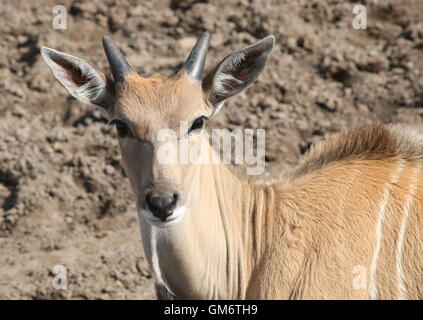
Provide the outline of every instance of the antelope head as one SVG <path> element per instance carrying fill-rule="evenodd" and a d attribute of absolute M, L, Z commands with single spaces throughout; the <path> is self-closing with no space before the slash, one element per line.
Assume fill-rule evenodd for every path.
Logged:
<path fill-rule="evenodd" d="M 173 77 L 158 75 L 143 77 L 134 71 L 121 52 L 108 37 L 103 37 L 103 47 L 109 63 L 113 79 L 107 77 L 101 72 L 90 66 L 85 60 L 45 47 L 41 49 L 42 56 L 59 82 L 77 99 L 85 105 L 96 107 L 116 127 L 124 168 L 136 196 L 138 210 L 150 224 L 161 227 L 170 227 L 183 219 L 189 205 L 189 188 L 184 183 L 184 178 L 190 174 L 190 165 L 164 164 L 157 155 L 164 142 L 159 133 L 165 128 L 177 133 L 171 143 L 178 146 L 182 143 L 186 143 L 188 148 L 194 148 L 198 143 L 205 122 L 219 111 L 226 99 L 239 93 L 255 80 L 263 68 L 274 43 L 274 37 L 270 36 L 242 50 L 231 54 L 222 60 L 211 73 L 203 77 L 203 72 L 209 44 L 209 33 L 205 32 L 196 43 L 180 71 Z"/>

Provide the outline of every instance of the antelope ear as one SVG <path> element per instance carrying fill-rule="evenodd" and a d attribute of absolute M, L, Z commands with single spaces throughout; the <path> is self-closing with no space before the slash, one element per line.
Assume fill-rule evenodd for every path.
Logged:
<path fill-rule="evenodd" d="M 208 74 L 203 81 L 203 88 L 209 100 L 216 109 L 220 109 L 223 103 L 226 99 L 239 93 L 248 87 L 258 76 L 263 69 L 267 60 L 269 54 L 273 48 L 275 40 L 274 36 L 271 35 L 240 51 L 235 52 L 228 56 L 216 67 L 214 71 Z"/>
<path fill-rule="evenodd" d="M 54 76 L 64 88 L 66 88 L 71 95 L 79 100 L 82 104 L 90 106 L 98 107 L 102 113 L 107 118 L 109 118 L 108 111 L 110 109 L 114 96 L 107 87 L 104 79 L 99 73 L 84 60 L 58 51 L 47 47 L 41 47 L 41 54 Z"/>

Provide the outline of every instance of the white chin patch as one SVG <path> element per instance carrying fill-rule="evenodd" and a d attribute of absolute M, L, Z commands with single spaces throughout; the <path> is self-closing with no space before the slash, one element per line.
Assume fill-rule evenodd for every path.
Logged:
<path fill-rule="evenodd" d="M 148 209 L 141 209 L 141 213 L 146 220 L 151 224 L 159 228 L 165 228 L 170 227 L 180 222 L 184 216 L 186 212 L 186 207 L 184 206 L 179 206 L 173 210 L 173 214 L 172 215 L 168 217 L 166 221 L 163 221 L 153 215 L 153 213 Z"/>

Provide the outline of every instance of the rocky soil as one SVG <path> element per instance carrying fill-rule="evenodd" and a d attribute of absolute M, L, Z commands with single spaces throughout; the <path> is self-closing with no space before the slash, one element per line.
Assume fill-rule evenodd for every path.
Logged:
<path fill-rule="evenodd" d="M 108 68 L 99 37 L 105 34 L 111 35 L 137 70 L 146 75 L 158 72 L 170 75 L 176 71 L 203 30 L 211 31 L 212 39 L 207 65 L 209 70 L 223 57 L 269 34 L 275 34 L 276 46 L 267 67 L 253 87 L 228 103 L 210 126 L 232 129 L 242 127 L 267 129 L 267 175 L 277 174 L 294 165 L 312 143 L 341 128 L 375 121 L 404 123 L 422 131 L 423 124 L 423 0 L 362 0 L 367 9 L 367 30 L 352 29 L 353 7 L 358 1 L 324 0 L 265 0 L 181 0 L 136 1 L 113 0 L 61 1 L 67 9 L 67 30 L 55 30 L 52 25 L 56 0 L 2 0 L 0 7 L 0 162 L 0 299 L 153 299 L 153 277 L 143 255 L 132 194 L 122 169 L 114 131 L 97 112 L 78 105 L 54 79 L 39 54 L 40 47 L 44 45 L 84 58 L 101 69 Z M 54 265 L 66 265 L 68 281 L 66 290 L 53 289 Z"/>

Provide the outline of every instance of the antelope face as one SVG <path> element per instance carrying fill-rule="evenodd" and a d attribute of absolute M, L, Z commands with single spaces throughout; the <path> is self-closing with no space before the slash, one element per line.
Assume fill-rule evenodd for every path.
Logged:
<path fill-rule="evenodd" d="M 263 68 L 274 43 L 274 37 L 270 36 L 242 50 L 228 56 L 210 73 L 203 80 L 203 70 L 209 42 L 209 35 L 206 31 L 195 45 L 182 68 L 175 76 L 170 78 L 159 75 L 144 78 L 134 72 L 120 51 L 109 38 L 103 36 L 103 45 L 113 76 L 113 80 L 109 79 L 88 64 L 85 60 L 45 47 L 41 49 L 42 56 L 59 82 L 75 97 L 83 104 L 98 107 L 116 129 L 122 154 L 123 165 L 137 199 L 137 206 L 140 212 L 148 222 L 157 227 L 169 227 L 182 220 L 190 205 L 190 186 L 185 183 L 187 177 L 192 177 L 196 169 L 190 162 L 180 162 L 187 155 L 181 155 L 182 150 L 187 154 L 191 154 L 191 150 L 203 147 L 204 139 L 200 139 L 203 125 L 212 116 L 219 111 L 226 99 L 242 91 L 256 78 Z"/>
<path fill-rule="evenodd" d="M 111 123 L 116 126 L 125 171 L 131 182 L 132 187 L 137 197 L 138 207 L 146 220 L 159 227 L 171 226 L 182 219 L 186 211 L 188 198 L 187 193 L 185 179 L 193 169 L 188 163 L 184 164 L 178 161 L 182 143 L 186 148 L 187 153 L 200 142 L 198 137 L 205 122 L 212 114 L 213 108 L 207 104 L 200 84 L 193 83 L 189 80 L 186 72 L 180 72 L 173 79 L 157 75 L 147 78 L 143 78 L 135 74 L 126 75 L 124 86 L 118 96 L 113 110 Z M 163 150 L 168 152 L 163 156 Z"/>

